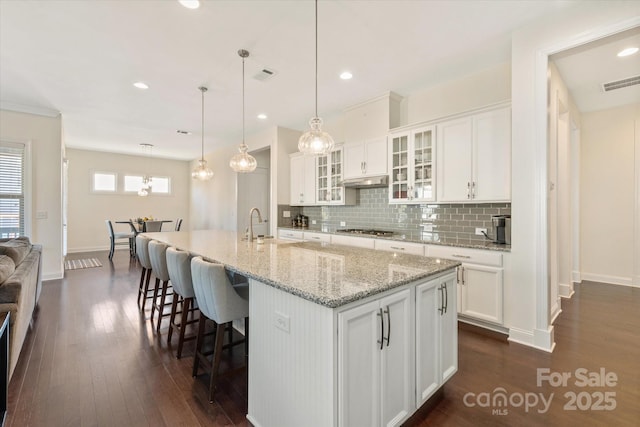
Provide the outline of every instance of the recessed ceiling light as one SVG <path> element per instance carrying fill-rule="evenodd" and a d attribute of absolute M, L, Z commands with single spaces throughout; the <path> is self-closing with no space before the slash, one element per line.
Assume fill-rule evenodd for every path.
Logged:
<path fill-rule="evenodd" d="M 262 113 L 260 114 L 258 114 L 257 118 L 263 120 L 267 119 L 267 115 Z"/>
<path fill-rule="evenodd" d="M 640 48 L 636 47 L 630 47 L 625 49 L 624 49 L 617 54 L 618 57 L 622 57 L 629 56 L 638 52 Z"/>
<path fill-rule="evenodd" d="M 340 78 L 344 80 L 348 80 L 352 78 L 353 77 L 352 73 L 348 71 L 345 71 L 340 74 Z"/>
<path fill-rule="evenodd" d="M 193 134 L 189 131 L 177 129 L 179 130 L 175 131 L 179 134 L 184 135 L 190 135 Z"/>
<path fill-rule="evenodd" d="M 133 84 L 136 88 L 143 89 L 148 89 L 149 87 L 146 83 L 142 82 L 136 82 Z"/>
<path fill-rule="evenodd" d="M 179 3 L 186 8 L 191 9 L 195 9 L 199 8 L 200 4 L 199 0 L 179 0 Z"/>

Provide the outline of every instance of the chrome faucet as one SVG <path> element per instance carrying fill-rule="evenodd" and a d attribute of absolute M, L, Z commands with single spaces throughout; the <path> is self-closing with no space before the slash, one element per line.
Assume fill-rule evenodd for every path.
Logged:
<path fill-rule="evenodd" d="M 250 211 L 249 218 L 249 229 L 247 237 L 247 241 L 252 242 L 253 240 L 253 224 L 252 219 L 254 211 L 257 212 L 258 216 L 258 222 L 262 224 L 263 220 L 261 214 L 258 208 L 257 207 L 253 207 Z"/>

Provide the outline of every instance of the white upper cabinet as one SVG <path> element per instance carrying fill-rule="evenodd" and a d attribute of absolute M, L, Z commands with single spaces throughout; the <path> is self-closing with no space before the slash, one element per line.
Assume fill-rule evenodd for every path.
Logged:
<path fill-rule="evenodd" d="M 507 107 L 437 124 L 437 201 L 442 202 L 497 202 L 510 201 L 511 197 L 511 112 L 509 107 Z"/>
<path fill-rule="evenodd" d="M 344 146 L 344 179 L 383 175 L 387 175 L 387 140 L 385 135 L 384 137 L 349 143 Z"/>
<path fill-rule="evenodd" d="M 318 205 L 327 205 L 331 204 L 340 205 L 350 205 L 355 204 L 356 200 L 355 188 L 346 188 L 342 185 L 343 175 L 343 146 L 335 149 L 327 155 L 316 157 L 316 198 L 315 203 Z"/>
<path fill-rule="evenodd" d="M 301 154 L 295 154 L 290 157 L 290 206 L 296 206 L 315 205 L 315 187 L 316 183 L 315 170 L 315 157 L 311 156 L 305 156 Z"/>
<path fill-rule="evenodd" d="M 435 161 L 435 126 L 427 126 L 390 135 L 389 154 L 390 152 L 389 167 L 390 174 L 389 197 L 390 203 L 418 203 L 426 201 L 434 201 L 436 197 L 435 190 Z"/>

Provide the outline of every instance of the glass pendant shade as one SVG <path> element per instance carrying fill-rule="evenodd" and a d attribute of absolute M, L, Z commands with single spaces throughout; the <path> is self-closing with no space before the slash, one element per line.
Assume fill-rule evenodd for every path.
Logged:
<path fill-rule="evenodd" d="M 208 89 L 203 86 L 197 88 L 201 91 L 202 97 L 202 113 L 201 146 L 201 158 L 198 162 L 198 166 L 193 170 L 192 174 L 192 178 L 202 181 L 206 181 L 211 179 L 214 175 L 213 171 L 207 167 L 207 162 L 204 158 L 204 94 Z"/>
<path fill-rule="evenodd" d="M 318 1 L 315 1 L 315 116 L 309 120 L 310 129 L 299 138 L 298 147 L 299 151 L 307 155 L 327 155 L 334 147 L 334 139 L 326 132 L 322 131 L 322 120 L 318 115 Z"/>
<path fill-rule="evenodd" d="M 238 148 L 239 153 L 233 156 L 228 164 L 235 172 L 242 173 L 249 173 L 254 171 L 257 166 L 257 162 L 255 158 L 248 153 L 248 147 L 245 142 L 244 136 L 245 130 L 245 107 L 244 103 L 245 95 L 245 60 L 249 55 L 249 51 L 242 49 L 238 51 L 238 55 L 242 58 L 242 142 Z"/>
<path fill-rule="evenodd" d="M 298 150 L 306 154 L 317 155 L 325 155 L 332 151 L 334 147 L 334 139 L 326 132 L 322 131 L 321 127 L 322 125 L 322 119 L 318 117 L 314 117 L 309 121 L 310 129 L 301 136 L 298 143 Z"/>
<path fill-rule="evenodd" d="M 198 166 L 193 170 L 192 174 L 192 178 L 197 179 L 203 181 L 209 180 L 213 177 L 214 173 L 212 170 L 207 167 L 207 161 L 203 159 L 198 161 Z"/>
<path fill-rule="evenodd" d="M 247 152 L 248 148 L 246 144 L 242 143 L 238 150 L 240 152 L 232 157 L 229 163 L 230 167 L 236 172 L 244 173 L 253 172 L 257 166 L 257 162 L 255 158 Z"/>

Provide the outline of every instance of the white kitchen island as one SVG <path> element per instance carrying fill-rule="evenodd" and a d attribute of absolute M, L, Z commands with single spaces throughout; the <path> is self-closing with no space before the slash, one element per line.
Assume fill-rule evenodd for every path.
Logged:
<path fill-rule="evenodd" d="M 236 232 L 204 230 L 188 232 L 146 233 L 151 237 L 210 260 L 219 262 L 250 279 L 249 395 L 247 419 L 256 427 L 313 426 L 341 426 L 345 427 L 399 425 L 413 413 L 457 371 L 457 322 L 455 268 L 459 263 L 453 261 L 321 243 L 266 240 L 264 244 L 242 241 Z"/>

